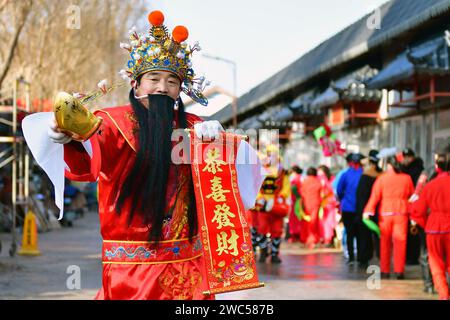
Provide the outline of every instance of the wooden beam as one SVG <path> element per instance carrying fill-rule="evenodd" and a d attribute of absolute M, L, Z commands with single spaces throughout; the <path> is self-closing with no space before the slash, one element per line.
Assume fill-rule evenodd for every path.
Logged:
<path fill-rule="evenodd" d="M 412 106 L 405 106 L 401 105 L 402 103 L 415 102 L 420 100 L 427 99 L 429 98 L 432 103 L 434 103 L 436 97 L 450 97 L 450 92 L 436 92 L 436 91 L 433 93 L 429 93 L 423 94 L 419 96 L 413 97 L 415 98 L 405 100 L 401 100 L 397 103 L 392 104 L 389 106 L 396 107 L 414 107 Z"/>
<path fill-rule="evenodd" d="M 349 118 L 376 118 L 374 119 L 378 118 L 378 113 L 355 113 L 351 115 L 350 114 Z"/>
<path fill-rule="evenodd" d="M 433 75 L 430 79 L 430 101 L 433 105 L 435 102 L 435 78 Z"/>

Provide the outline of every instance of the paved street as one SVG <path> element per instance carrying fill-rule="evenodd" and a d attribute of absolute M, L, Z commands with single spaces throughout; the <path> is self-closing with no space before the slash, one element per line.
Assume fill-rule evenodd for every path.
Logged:
<path fill-rule="evenodd" d="M 11 234 L 0 234 L 4 246 L 0 255 L 0 299 L 92 299 L 101 285 L 101 239 L 99 233 L 99 226 L 96 214 L 91 213 L 76 221 L 73 228 L 65 228 L 39 234 L 39 247 L 41 251 L 41 256 L 31 257 L 17 255 L 13 258 L 9 257 L 8 252 L 10 245 Z M 67 290 L 66 281 L 69 276 L 66 269 L 72 265 L 79 266 L 81 273 L 81 290 Z"/>
<path fill-rule="evenodd" d="M 74 228 L 67 228 L 39 234 L 39 245 L 42 255 L 37 257 L 18 256 L 11 258 L 8 254 L 10 234 L 6 233 L 0 234 L 3 244 L 3 249 L 0 255 L 0 299 L 92 299 L 101 285 L 101 265 L 100 256 L 101 240 L 98 231 L 99 227 L 96 214 L 92 213 L 76 221 Z M 279 265 L 258 264 L 260 280 L 267 285 L 263 288 L 218 295 L 216 299 L 376 299 L 437 299 L 436 295 L 431 296 L 423 293 L 421 281 L 419 277 L 419 266 L 406 266 L 406 280 L 382 280 L 380 288 L 368 289 L 367 278 L 371 275 L 355 266 L 348 267 L 343 260 L 342 253 L 335 249 L 324 249 L 308 250 L 301 248 L 299 244 L 283 244 L 282 249 L 283 264 Z M 81 290 L 69 290 L 66 285 L 66 280 L 71 275 L 66 272 L 70 265 L 79 266 L 81 273 Z"/>

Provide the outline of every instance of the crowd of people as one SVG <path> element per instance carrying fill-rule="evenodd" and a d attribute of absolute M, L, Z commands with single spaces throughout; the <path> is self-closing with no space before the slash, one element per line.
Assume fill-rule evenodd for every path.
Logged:
<path fill-rule="evenodd" d="M 400 280 L 405 278 L 405 264 L 420 263 L 425 292 L 430 293 L 438 292 L 440 299 L 449 299 L 449 294 L 446 273 L 450 274 L 450 183 L 450 147 L 440 153 L 436 153 L 434 170 L 431 174 L 427 174 L 422 160 L 410 148 L 388 156 L 380 154 L 377 150 L 371 150 L 367 156 L 360 153 L 351 153 L 346 156 L 347 167 L 333 175 L 328 166 L 311 167 L 304 171 L 298 166 L 293 166 L 288 172 L 278 165 L 277 170 L 270 172 L 261 189 L 256 206 L 248 214 L 252 225 L 253 245 L 255 254 L 259 253 L 259 262 L 264 263 L 269 255 L 272 263 L 281 263 L 279 256 L 282 233 L 289 243 L 299 242 L 306 249 L 334 247 L 342 248 L 347 263 L 365 269 L 371 264 L 377 263 L 373 259 L 378 258 L 382 279 L 394 278 Z M 285 204 L 282 210 L 278 208 L 272 212 L 274 204 Z M 391 260 L 393 260 L 393 275 L 391 271 Z M 287 222 L 284 229 L 283 221 Z M 291 188 L 286 187 L 287 182 Z"/>

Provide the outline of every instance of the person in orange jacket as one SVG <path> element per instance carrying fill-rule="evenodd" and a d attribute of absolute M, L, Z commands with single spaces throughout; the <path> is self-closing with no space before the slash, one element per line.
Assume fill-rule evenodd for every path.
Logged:
<path fill-rule="evenodd" d="M 435 178 L 425 185 L 417 201 L 414 202 L 411 207 L 411 219 L 425 229 L 429 261 L 434 284 L 438 292 L 440 300 L 449 300 L 449 289 L 446 278 L 446 272 L 450 275 L 450 173 L 450 153 L 438 155 L 436 161 L 436 171 L 439 172 Z M 430 215 L 426 214 L 430 208 Z"/>
<path fill-rule="evenodd" d="M 380 247 L 380 260 L 381 276 L 384 278 L 389 278 L 390 270 L 391 252 L 393 242 L 394 260 L 394 269 L 397 279 L 404 279 L 404 273 L 406 257 L 406 250 L 408 226 L 408 200 L 415 190 L 410 176 L 401 172 L 400 165 L 394 157 L 387 159 L 387 171 L 378 177 L 374 184 L 371 195 L 367 204 L 364 209 L 363 217 L 368 218 L 376 212 L 377 205 L 379 205 Z"/>

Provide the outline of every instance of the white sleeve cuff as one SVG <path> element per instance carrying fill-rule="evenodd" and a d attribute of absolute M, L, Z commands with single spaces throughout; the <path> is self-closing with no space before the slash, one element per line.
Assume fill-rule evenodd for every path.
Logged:
<path fill-rule="evenodd" d="M 257 195 L 266 176 L 265 171 L 262 166 L 257 153 L 246 141 L 241 141 L 238 151 L 235 164 L 237 173 L 239 191 L 244 205 L 244 209 L 247 210 L 254 207 Z"/>

